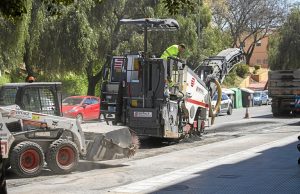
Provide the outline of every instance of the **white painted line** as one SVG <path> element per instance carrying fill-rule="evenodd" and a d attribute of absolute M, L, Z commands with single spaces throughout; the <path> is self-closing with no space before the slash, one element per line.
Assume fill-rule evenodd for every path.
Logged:
<path fill-rule="evenodd" d="M 279 140 L 274 141 L 255 147 L 239 152 L 222 157 L 212 160 L 214 161 L 209 161 L 198 164 L 164 174 L 147 179 L 126 185 L 115 188 L 109 192 L 126 193 L 139 193 L 152 192 L 162 187 L 166 187 L 201 175 L 200 172 L 220 165 L 227 164 L 233 164 L 245 160 L 252 158 L 261 154 L 260 152 L 267 150 L 274 147 L 279 147 L 284 146 L 297 141 L 297 135 L 293 135 Z"/>

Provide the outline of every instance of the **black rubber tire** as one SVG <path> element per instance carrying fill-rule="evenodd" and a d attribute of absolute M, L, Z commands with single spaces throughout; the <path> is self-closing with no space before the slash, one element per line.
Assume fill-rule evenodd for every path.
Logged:
<path fill-rule="evenodd" d="M 275 117 L 280 117 L 285 116 L 283 117 L 290 116 L 290 113 L 291 111 L 287 109 L 284 109 L 285 107 L 282 103 L 281 99 L 273 99 L 272 102 L 271 106 L 273 115 Z"/>
<path fill-rule="evenodd" d="M 28 141 L 24 141 L 16 145 L 12 150 L 10 154 L 10 164 L 12 171 L 16 174 L 21 177 L 31 177 L 38 176 L 41 172 L 43 168 L 44 164 L 44 154 L 42 148 L 36 143 Z"/>
<path fill-rule="evenodd" d="M 232 106 L 230 105 L 227 112 L 227 115 L 232 115 Z"/>
<path fill-rule="evenodd" d="M 78 149 L 75 143 L 69 140 L 65 139 L 58 139 L 51 144 L 46 154 L 46 161 L 51 171 L 58 174 L 66 174 L 71 172 L 77 167 L 79 160 L 79 154 Z"/>
<path fill-rule="evenodd" d="M 6 176 L 5 161 L 7 159 L 2 158 L 1 153 L 0 155 L 0 193 L 3 194 L 7 194 L 6 180 Z"/>
<path fill-rule="evenodd" d="M 281 116 L 280 113 L 278 105 L 278 102 L 276 101 L 275 100 L 273 104 L 272 102 L 271 109 L 272 107 L 272 112 L 274 117 L 278 117 Z"/>
<path fill-rule="evenodd" d="M 280 115 L 285 117 L 290 116 L 291 111 L 287 110 L 282 110 L 284 111 L 280 111 Z"/>
<path fill-rule="evenodd" d="M 273 111 L 273 116 L 276 117 L 286 117 L 290 116 L 290 112 L 288 111 L 279 111 L 274 113 Z"/>
<path fill-rule="evenodd" d="M 10 162 L 9 159 L 3 159 L 4 165 L 6 170 L 8 170 L 10 166 Z"/>

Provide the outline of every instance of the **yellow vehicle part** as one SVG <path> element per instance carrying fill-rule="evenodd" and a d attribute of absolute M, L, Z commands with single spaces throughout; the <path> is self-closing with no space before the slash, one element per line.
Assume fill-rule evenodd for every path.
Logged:
<path fill-rule="evenodd" d="M 218 113 L 220 107 L 222 96 L 222 91 L 220 83 L 216 80 L 213 80 L 213 81 L 216 85 L 217 86 L 217 90 L 218 96 L 216 105 L 214 109 L 214 111 L 211 104 L 211 100 L 210 99 L 209 108 L 210 114 L 212 118 L 211 119 L 211 125 L 215 124 L 214 123 L 215 118 L 217 113 Z"/>

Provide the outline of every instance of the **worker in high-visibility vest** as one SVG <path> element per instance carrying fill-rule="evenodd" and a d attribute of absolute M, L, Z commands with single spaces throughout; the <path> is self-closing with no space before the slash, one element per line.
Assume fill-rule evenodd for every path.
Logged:
<path fill-rule="evenodd" d="M 180 56 L 185 50 L 185 46 L 184 44 L 181 44 L 177 45 L 173 45 L 167 48 L 163 53 L 160 58 L 167 60 L 168 57 L 180 57 Z"/>
<path fill-rule="evenodd" d="M 184 44 L 180 44 L 178 45 L 173 45 L 167 48 L 163 53 L 160 58 L 165 59 L 163 60 L 167 60 L 168 57 L 172 57 L 179 58 L 181 55 L 185 50 L 185 46 Z M 170 76 L 166 81 L 167 85 L 169 88 L 174 86 L 175 83 L 172 80 Z"/>

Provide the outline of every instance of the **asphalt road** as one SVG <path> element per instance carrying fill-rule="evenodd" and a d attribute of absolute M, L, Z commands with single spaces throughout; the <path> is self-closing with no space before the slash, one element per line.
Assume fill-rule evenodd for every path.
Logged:
<path fill-rule="evenodd" d="M 159 188 L 167 184 L 162 177 L 173 177 L 168 175 L 178 170 L 193 166 L 204 163 L 209 166 L 206 162 L 231 155 L 251 148 L 257 146 L 295 135 L 299 134 L 299 118 L 295 118 L 291 117 L 276 119 L 272 117 L 270 106 L 250 107 L 249 109 L 250 119 L 244 119 L 245 113 L 245 109 L 234 110 L 232 115 L 226 115 L 217 117 L 214 125 L 209 127 L 203 137 L 185 141 L 175 144 L 164 144 L 147 140 L 141 144 L 148 144 L 142 148 L 133 158 L 98 162 L 81 161 L 77 171 L 66 175 L 56 175 L 45 168 L 41 176 L 33 178 L 22 179 L 15 176 L 12 172 L 8 171 L 8 189 L 9 193 L 100 193 L 130 193 L 137 192 L 141 193 L 159 191 Z M 152 181 L 151 185 L 145 186 L 144 180 Z M 223 162 L 218 160 L 220 165 Z M 179 174 L 183 174 L 180 170 Z"/>
<path fill-rule="evenodd" d="M 249 107 L 248 110 L 249 116 L 252 118 L 272 118 L 271 106 L 269 105 L 263 105 L 265 106 L 261 106 Z M 225 123 L 233 121 L 237 121 L 242 119 L 245 117 L 246 109 L 247 108 L 241 108 L 239 109 L 233 109 L 233 111 L 232 115 L 230 115 L 224 114 L 217 117 L 216 118 L 216 124 L 221 123 Z"/>

